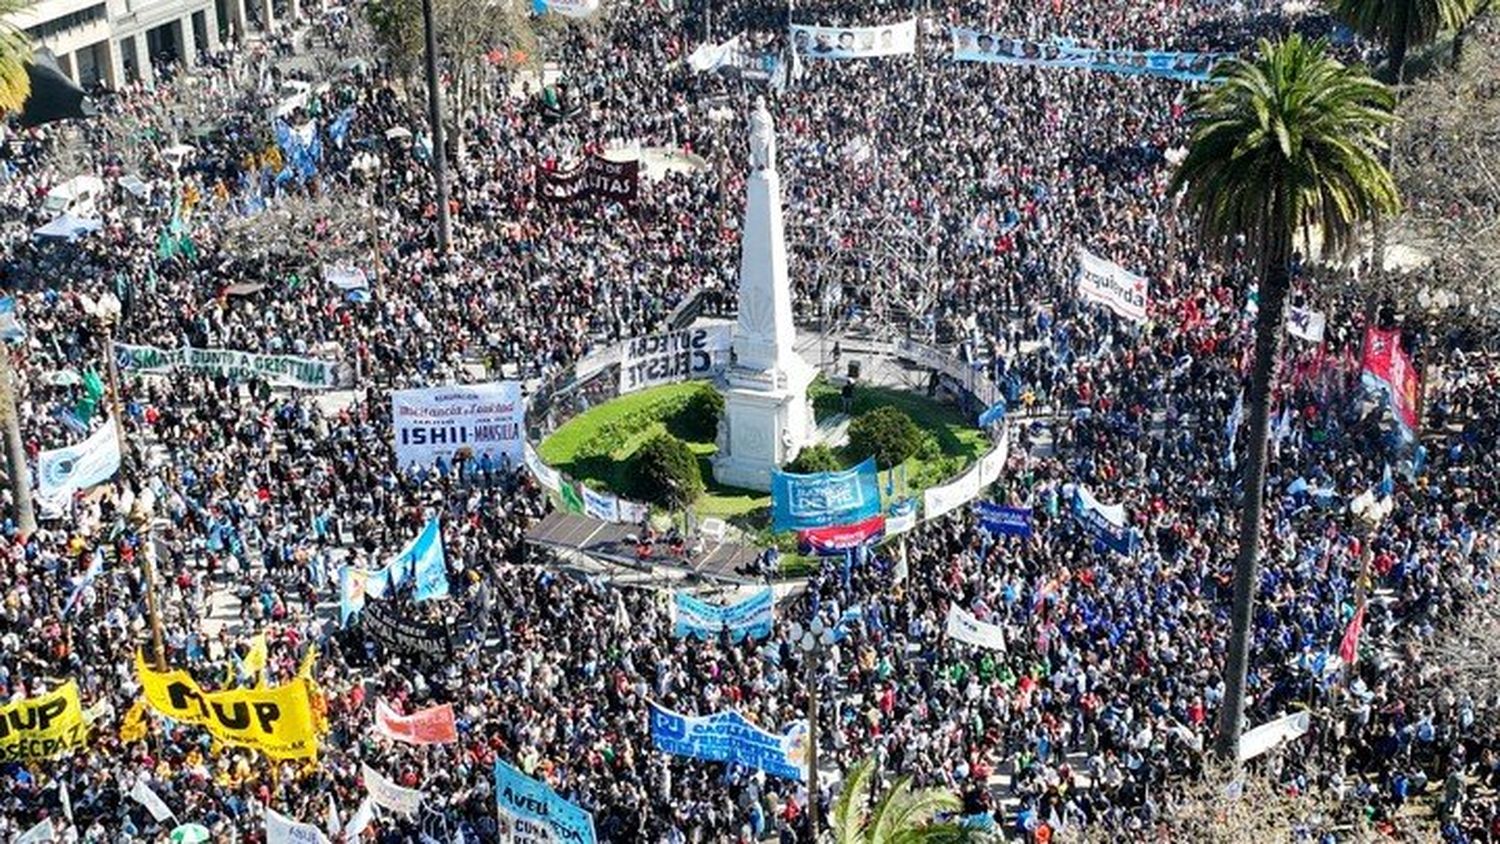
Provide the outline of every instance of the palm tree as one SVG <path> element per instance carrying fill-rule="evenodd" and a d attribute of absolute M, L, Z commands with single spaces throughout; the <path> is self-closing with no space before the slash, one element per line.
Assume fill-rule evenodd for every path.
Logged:
<path fill-rule="evenodd" d="M 944 789 L 911 789 L 911 777 L 903 777 L 870 809 L 874 757 L 866 757 L 850 769 L 832 813 L 832 830 L 835 844 L 943 844 L 973 840 L 971 830 L 956 823 L 934 821 L 936 814 L 956 812 L 961 806 L 960 799 Z"/>
<path fill-rule="evenodd" d="M 9 348 L 0 348 L 0 425 L 4 430 L 7 469 L 17 527 L 23 536 L 35 532 L 35 519 L 30 490 L 30 481 L 16 407 Z M 30 82 L 26 66 L 30 59 L 30 45 L 24 33 L 7 23 L 0 22 L 0 112 L 19 113 L 30 94 Z M 0 0 L 0 16 L 12 14 L 30 5 L 30 0 Z"/>
<path fill-rule="evenodd" d="M 1393 179 L 1380 160 L 1381 130 L 1392 122 L 1393 94 L 1361 68 L 1348 68 L 1328 54 L 1326 43 L 1292 35 L 1282 43 L 1261 40 L 1252 58 L 1219 63 L 1214 73 L 1215 83 L 1193 105 L 1194 132 L 1188 152 L 1173 179 L 1173 192 L 1183 191 L 1183 205 L 1195 218 L 1197 240 L 1205 247 L 1233 255 L 1238 238 L 1258 271 L 1258 313 L 1255 331 L 1255 358 L 1250 389 L 1248 456 L 1244 463 L 1243 497 L 1234 585 L 1233 618 L 1218 748 L 1224 758 L 1235 759 L 1242 725 L 1252 608 L 1257 575 L 1271 378 L 1282 335 L 1294 235 L 1300 226 L 1320 227 L 1324 253 L 1347 252 L 1361 222 L 1396 210 L 1400 203 Z"/>
<path fill-rule="evenodd" d="M 1406 59 L 1409 49 L 1431 43 L 1442 30 L 1460 28 L 1482 5 L 1476 0 L 1333 0 L 1334 12 L 1360 34 L 1373 39 L 1385 39 L 1387 52 L 1385 79 L 1393 84 L 1403 82 Z"/>
<path fill-rule="evenodd" d="M 19 112 L 24 105 L 30 93 L 30 82 L 26 69 L 31 57 L 31 46 L 25 33 L 8 23 L 0 21 L 0 112 L 11 113 Z M 0 18 L 11 15 L 30 6 L 32 0 L 0 0 Z"/>

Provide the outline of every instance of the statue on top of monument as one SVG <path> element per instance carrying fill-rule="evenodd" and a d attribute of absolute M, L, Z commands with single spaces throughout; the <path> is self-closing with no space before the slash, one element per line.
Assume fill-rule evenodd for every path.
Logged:
<path fill-rule="evenodd" d="M 751 168 L 757 171 L 775 169 L 775 137 L 773 121 L 764 96 L 757 96 L 755 106 L 750 116 L 750 128 L 749 135 Z"/>

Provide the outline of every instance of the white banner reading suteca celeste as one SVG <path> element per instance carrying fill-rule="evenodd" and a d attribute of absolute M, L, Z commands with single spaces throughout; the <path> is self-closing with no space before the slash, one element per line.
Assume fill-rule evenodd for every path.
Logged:
<path fill-rule="evenodd" d="M 696 325 L 683 329 L 635 338 L 629 341 L 622 353 L 619 392 L 624 394 L 657 385 L 710 377 L 717 369 L 723 367 L 731 344 L 733 323 L 724 322 Z"/>
<path fill-rule="evenodd" d="M 398 463 L 403 470 L 413 464 L 429 466 L 439 458 L 450 460 L 463 449 L 476 458 L 487 454 L 497 463 L 506 455 L 514 466 L 523 461 L 525 407 L 519 382 L 506 381 L 471 385 L 451 385 L 392 392 L 394 443 Z"/>

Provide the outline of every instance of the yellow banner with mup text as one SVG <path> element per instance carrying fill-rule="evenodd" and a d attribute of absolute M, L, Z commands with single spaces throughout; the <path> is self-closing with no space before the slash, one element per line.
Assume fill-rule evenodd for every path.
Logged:
<path fill-rule="evenodd" d="M 79 700 L 76 683 L 70 680 L 52 692 L 0 707 L 0 762 L 49 758 L 78 747 L 84 743 L 88 729 Z"/>
<path fill-rule="evenodd" d="M 308 682 L 301 677 L 275 687 L 248 688 L 211 692 L 203 691 L 187 672 L 180 670 L 156 671 L 137 653 L 137 670 L 146 700 L 155 711 L 175 721 L 202 726 L 215 738 L 227 745 L 255 749 L 274 759 L 312 758 L 317 755 L 318 744 Z"/>

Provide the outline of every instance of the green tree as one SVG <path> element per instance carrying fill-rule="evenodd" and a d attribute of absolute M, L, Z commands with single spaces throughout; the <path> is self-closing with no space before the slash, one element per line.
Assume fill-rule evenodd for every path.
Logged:
<path fill-rule="evenodd" d="M 798 456 L 787 467 L 787 471 L 804 474 L 837 471 L 843 468 L 842 462 L 835 451 L 826 444 L 818 443 L 802 449 Z"/>
<path fill-rule="evenodd" d="M 910 776 L 901 778 L 871 806 L 874 772 L 874 757 L 866 757 L 850 769 L 832 811 L 831 828 L 835 844 L 933 844 L 974 840 L 971 831 L 953 822 L 933 822 L 938 813 L 956 813 L 962 805 L 958 797 L 944 789 L 912 789 Z"/>
<path fill-rule="evenodd" d="M 1383 78 L 1392 83 L 1404 81 L 1406 59 L 1410 49 L 1431 43 L 1442 30 L 1460 28 L 1479 10 L 1479 0 L 1333 0 L 1334 12 L 1367 39 L 1384 39 L 1388 59 Z"/>
<path fill-rule="evenodd" d="M 1392 122 L 1393 94 L 1361 68 L 1348 68 L 1328 54 L 1326 44 L 1293 35 L 1281 43 L 1262 40 L 1252 58 L 1218 64 L 1214 82 L 1192 105 L 1194 128 L 1188 153 L 1174 176 L 1172 192 L 1182 191 L 1185 209 L 1195 218 L 1197 238 L 1205 248 L 1234 256 L 1237 238 L 1244 238 L 1244 255 L 1257 266 L 1259 308 L 1255 330 L 1255 358 L 1249 391 L 1250 408 L 1232 622 L 1218 751 L 1226 758 L 1235 759 L 1242 726 L 1250 623 L 1257 575 L 1271 380 L 1283 330 L 1294 234 L 1302 225 L 1321 228 L 1324 252 L 1347 252 L 1362 221 L 1398 210 L 1399 198 L 1393 179 L 1380 160 L 1382 129 Z"/>
<path fill-rule="evenodd" d="M 879 468 L 889 468 L 900 463 L 917 452 L 922 442 L 922 432 L 908 414 L 892 406 L 882 406 L 861 415 L 850 424 L 848 451 L 853 459 L 860 460 L 873 455 Z"/>
<path fill-rule="evenodd" d="M 681 507 L 690 503 L 704 492 L 704 483 L 696 456 L 685 442 L 664 432 L 651 439 L 636 452 L 631 470 L 631 494 L 635 497 L 669 508 Z"/>

